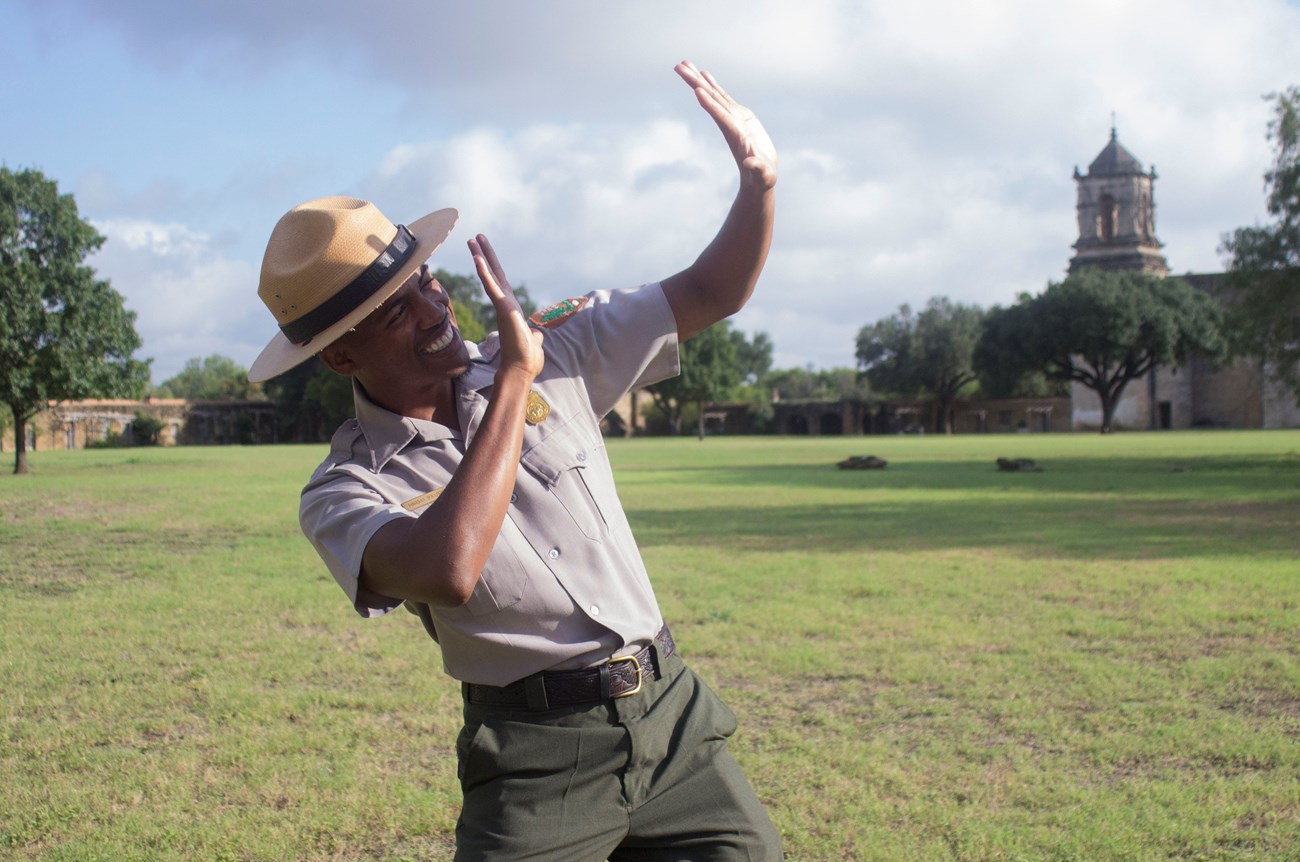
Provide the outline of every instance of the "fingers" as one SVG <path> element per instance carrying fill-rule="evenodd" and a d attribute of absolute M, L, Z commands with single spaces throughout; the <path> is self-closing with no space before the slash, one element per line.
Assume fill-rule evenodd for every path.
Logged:
<path fill-rule="evenodd" d="M 471 239 L 467 242 L 480 281 L 489 297 L 494 300 L 503 293 L 497 281 L 496 276 L 487 260 L 483 250 L 476 239 Z"/>
<path fill-rule="evenodd" d="M 700 70 L 689 61 L 683 61 L 675 67 L 676 73 L 693 89 L 700 105 L 716 123 L 728 144 L 746 182 L 764 189 L 773 187 L 776 180 L 776 154 L 770 138 L 753 112 L 738 103 L 727 93 L 710 73 Z"/>
<path fill-rule="evenodd" d="M 729 96 L 709 73 L 699 70 L 689 61 L 683 61 L 674 68 L 677 74 L 694 89 L 698 102 L 715 122 L 734 148 L 740 145 L 743 137 L 743 131 L 740 127 L 741 116 L 747 112 Z"/>
<path fill-rule="evenodd" d="M 508 288 L 508 283 L 494 248 L 484 234 L 479 234 L 476 238 L 477 242 L 482 249 L 486 256 L 487 261 L 490 265 L 499 282 L 504 288 Z"/>
<path fill-rule="evenodd" d="M 733 106 L 735 102 L 718 83 L 714 77 L 708 72 L 697 69 L 691 61 L 683 61 L 674 68 L 680 77 L 694 89 L 702 97 L 706 95 L 719 105 L 725 108 Z"/>
<path fill-rule="evenodd" d="M 486 293 L 494 303 L 499 300 L 505 300 L 517 306 L 510 285 L 493 247 L 484 235 L 480 234 L 476 238 L 470 239 L 467 243 L 475 264 L 477 273 Z"/>

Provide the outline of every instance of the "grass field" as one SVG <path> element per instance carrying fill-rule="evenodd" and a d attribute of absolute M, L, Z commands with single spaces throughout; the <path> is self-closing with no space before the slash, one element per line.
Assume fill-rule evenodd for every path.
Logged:
<path fill-rule="evenodd" d="M 686 657 L 728 700 L 742 721 L 732 746 L 779 825 L 791 860 L 1300 860 L 1300 431 L 1273 432 L 875 438 L 756 438 L 610 441 L 623 498 L 665 611 Z M 358 619 L 296 528 L 296 492 L 322 453 L 321 446 L 33 453 L 33 475 L 0 479 L 0 857 L 21 860 L 438 860 L 450 858 L 458 801 L 453 748 L 461 697 L 415 618 L 403 612 L 376 622 Z M 833 462 L 856 453 L 888 458 L 887 471 L 836 471 Z M 996 456 L 1037 458 L 1043 472 L 1005 475 L 992 467 Z"/>

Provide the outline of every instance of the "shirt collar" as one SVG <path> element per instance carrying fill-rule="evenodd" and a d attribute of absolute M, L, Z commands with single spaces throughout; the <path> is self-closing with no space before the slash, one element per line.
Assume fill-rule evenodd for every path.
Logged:
<path fill-rule="evenodd" d="M 357 420 L 371 455 L 371 471 L 377 473 L 398 453 L 414 441 L 433 442 L 458 438 L 458 434 L 442 423 L 402 416 L 374 403 L 359 382 L 353 377 L 353 394 Z M 496 340 L 494 332 L 481 347 L 473 342 L 466 342 L 471 365 L 468 370 L 454 382 L 459 393 L 474 393 L 493 384 L 494 372 L 489 363 L 496 353 Z M 462 412 L 460 417 L 462 428 L 470 428 L 473 418 Z M 464 400 L 458 395 L 458 402 Z"/>

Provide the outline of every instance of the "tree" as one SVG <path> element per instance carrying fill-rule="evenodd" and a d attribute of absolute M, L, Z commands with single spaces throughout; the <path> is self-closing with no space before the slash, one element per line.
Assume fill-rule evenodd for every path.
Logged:
<path fill-rule="evenodd" d="M 105 239 L 87 222 L 81 219 L 72 195 L 59 195 L 56 183 L 34 170 L 12 171 L 0 166 L 0 332 L 0 399 L 12 412 L 16 449 L 14 473 L 27 473 L 26 426 L 33 416 L 53 401 L 98 397 L 141 397 L 148 383 L 148 362 L 131 359 L 141 342 L 134 328 L 135 314 L 124 309 L 123 298 L 83 262 Z"/>
<path fill-rule="evenodd" d="M 1116 408 L 1126 386 L 1159 365 L 1183 365 L 1194 353 L 1213 359 L 1223 356 L 1222 309 L 1214 298 L 1176 278 L 1162 278 L 1138 272 L 1112 272 L 1088 267 L 1057 283 L 1052 283 L 1038 296 L 1022 295 L 1017 305 L 992 310 L 975 353 L 975 365 L 983 375 L 1009 377 L 1039 371 L 1052 380 L 1075 381 L 1096 392 L 1102 407 L 1101 433 L 1110 433 Z"/>
<path fill-rule="evenodd" d="M 735 349 L 737 368 L 742 384 L 751 385 L 758 383 L 771 368 L 773 345 L 768 335 L 763 332 L 756 333 L 752 340 L 747 339 L 742 331 L 732 329 L 727 333 Z"/>
<path fill-rule="evenodd" d="M 158 396 L 196 400 L 247 400 L 260 397 L 262 392 L 261 385 L 248 381 L 247 370 L 231 359 L 222 355 L 214 354 L 204 359 L 192 358 L 187 361 L 183 370 L 162 383 L 155 392 Z"/>
<path fill-rule="evenodd" d="M 919 314 L 914 315 L 908 305 L 902 305 L 898 313 L 861 329 L 856 339 L 856 354 L 859 364 L 873 388 L 907 396 L 927 394 L 939 402 L 938 431 L 953 433 L 952 404 L 963 388 L 976 379 L 972 356 L 981 333 L 985 312 L 977 306 L 954 303 L 944 296 L 931 299 Z"/>
<path fill-rule="evenodd" d="M 137 411 L 131 425 L 131 439 L 132 445 L 145 446 L 154 446 L 158 444 L 160 433 L 166 424 L 160 419 Z"/>
<path fill-rule="evenodd" d="M 1268 137 L 1275 143 L 1275 164 L 1265 173 L 1268 212 L 1276 219 L 1272 225 L 1239 228 L 1223 239 L 1221 250 L 1230 257 L 1230 269 L 1223 298 L 1228 307 L 1228 330 L 1232 335 L 1233 353 L 1260 357 L 1268 363 L 1273 376 L 1290 387 L 1300 399 L 1300 87 L 1292 86 L 1287 91 L 1267 97 L 1275 101 L 1275 115 L 1268 127 Z"/>
<path fill-rule="evenodd" d="M 769 394 L 775 393 L 776 397 L 783 401 L 799 400 L 820 401 L 849 401 L 866 402 L 870 396 L 870 384 L 861 373 L 851 368 L 837 367 L 829 369 L 794 368 L 771 371 L 764 375 L 761 382 Z"/>
<path fill-rule="evenodd" d="M 275 405 L 279 439 L 303 442 L 317 442 L 330 439 L 336 428 L 346 419 L 354 415 L 351 378 L 335 373 L 318 356 L 264 383 L 265 394 Z"/>
<path fill-rule="evenodd" d="M 655 403 L 667 419 L 673 433 L 682 434 L 682 413 L 686 404 L 693 403 L 699 408 L 698 437 L 703 440 L 703 408 L 705 404 L 724 399 L 741 381 L 741 372 L 729 323 L 724 320 L 701 332 L 681 346 L 680 358 L 681 372 L 678 376 L 651 385 L 648 389 Z"/>
<path fill-rule="evenodd" d="M 1068 380 L 1048 377 L 1040 368 L 1025 366 L 1016 350 L 1019 345 L 1018 331 L 1019 319 L 1012 315 L 1003 314 L 1001 308 L 994 308 L 988 314 L 973 359 L 979 382 L 981 396 L 993 399 L 1069 396 L 1070 384 Z M 1028 302 L 1032 296 L 1028 294 L 1022 294 L 1017 298 L 1020 303 Z"/>

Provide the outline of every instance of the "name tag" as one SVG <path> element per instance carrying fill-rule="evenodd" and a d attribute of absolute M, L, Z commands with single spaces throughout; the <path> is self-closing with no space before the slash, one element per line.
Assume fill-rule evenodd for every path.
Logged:
<path fill-rule="evenodd" d="M 402 503 L 403 508 L 410 511 L 423 507 L 431 503 L 438 498 L 444 489 L 440 487 L 421 495 L 420 495 Z"/>

